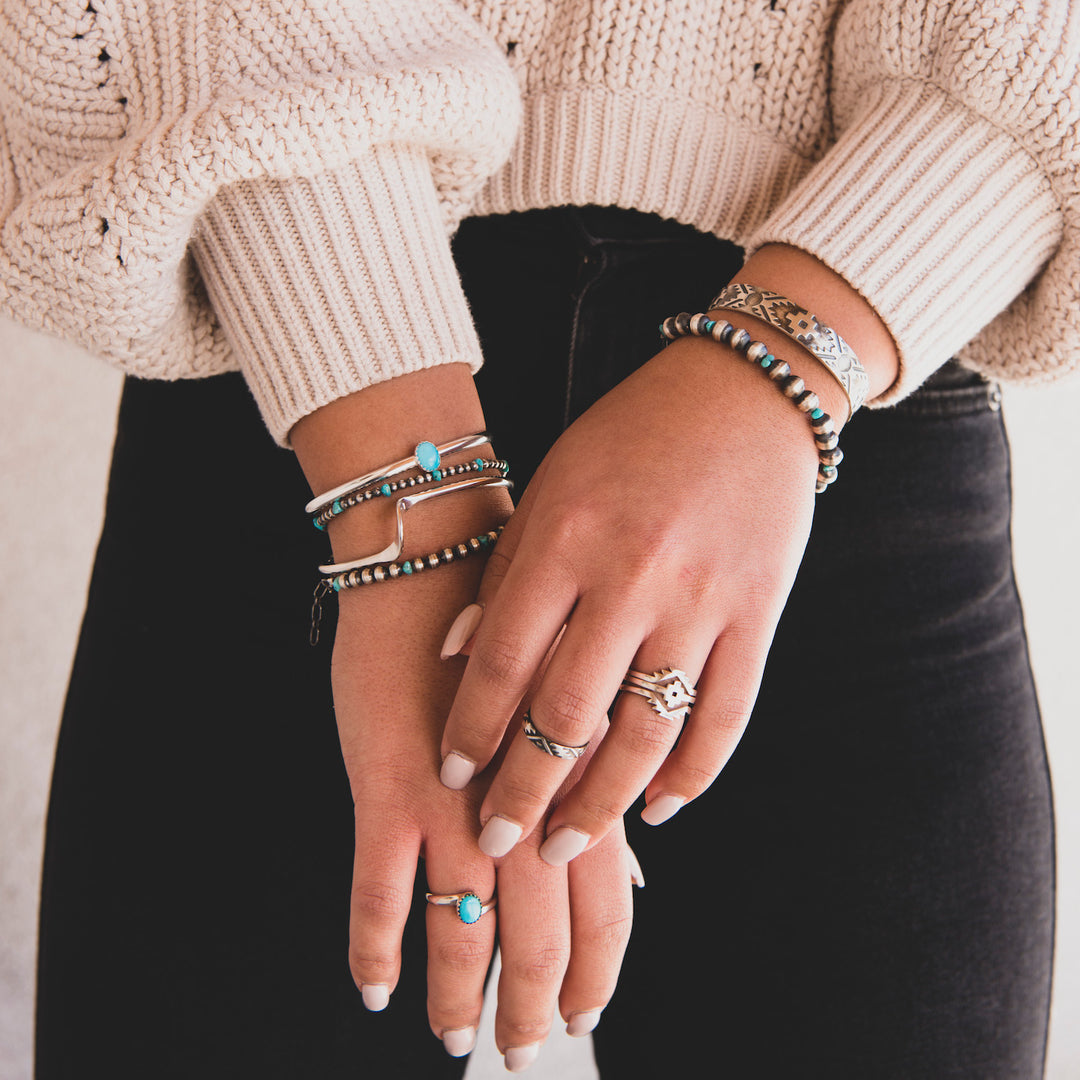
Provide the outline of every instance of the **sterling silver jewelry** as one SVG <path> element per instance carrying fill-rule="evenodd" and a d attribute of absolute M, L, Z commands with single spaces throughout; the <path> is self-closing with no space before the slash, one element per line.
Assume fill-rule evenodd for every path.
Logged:
<path fill-rule="evenodd" d="M 443 455 L 473 449 L 489 442 L 488 434 L 481 432 L 437 446 L 427 441 L 418 443 L 412 455 L 351 480 L 310 500 L 305 507 L 305 513 L 316 514 L 330 506 L 337 500 L 369 485 L 390 479 L 403 472 L 418 468 L 424 471 L 432 471 L 438 468 Z"/>
<path fill-rule="evenodd" d="M 526 712 L 523 723 L 523 730 L 526 737 L 531 743 L 550 756 L 565 759 L 578 759 L 583 755 L 588 746 L 588 742 L 579 746 L 569 746 L 557 743 L 553 741 L 539 731 L 532 722 L 530 714 Z"/>
<path fill-rule="evenodd" d="M 682 723 L 689 716 L 696 699 L 696 688 L 687 674 L 681 670 L 668 668 L 648 675 L 631 667 L 627 672 L 620 689 L 644 697 L 654 711 L 665 720 Z"/>
<path fill-rule="evenodd" d="M 710 310 L 721 309 L 747 313 L 776 328 L 803 346 L 827 368 L 844 390 L 849 405 L 848 420 L 864 402 L 869 388 L 869 377 L 851 348 L 838 333 L 820 322 L 818 318 L 788 298 L 770 291 L 739 283 L 730 283 L 710 302 Z"/>
<path fill-rule="evenodd" d="M 454 905 L 458 917 L 463 923 L 470 924 L 476 923 L 482 916 L 496 907 L 497 897 L 493 895 L 490 900 L 485 902 L 480 900 L 478 894 L 472 891 L 467 891 L 462 893 L 448 894 L 425 893 L 427 903 L 438 906 Z"/>
<path fill-rule="evenodd" d="M 324 574 L 333 575 L 381 563 L 395 561 L 400 557 L 404 547 L 404 515 L 413 506 L 432 498 L 473 488 L 492 487 L 512 488 L 514 483 L 503 477 L 481 477 L 471 477 L 441 486 L 406 495 L 397 500 L 395 508 L 396 524 L 395 540 L 387 547 L 377 553 L 344 563 L 319 565 L 319 571 Z"/>

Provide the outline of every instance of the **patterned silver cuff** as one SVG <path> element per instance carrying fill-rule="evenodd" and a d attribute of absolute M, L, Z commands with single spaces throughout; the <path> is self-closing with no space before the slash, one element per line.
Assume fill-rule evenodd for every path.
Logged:
<path fill-rule="evenodd" d="M 710 303 L 709 310 L 722 309 L 747 313 L 776 328 L 803 346 L 827 368 L 844 390 L 849 403 L 848 420 L 865 401 L 869 385 L 868 375 L 851 348 L 835 331 L 824 325 L 811 313 L 779 294 L 738 283 L 730 283 Z"/>

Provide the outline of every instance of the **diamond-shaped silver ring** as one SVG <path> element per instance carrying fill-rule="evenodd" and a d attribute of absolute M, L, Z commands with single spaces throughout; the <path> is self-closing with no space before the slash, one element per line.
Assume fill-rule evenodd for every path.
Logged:
<path fill-rule="evenodd" d="M 696 699 L 696 689 L 693 682 L 684 671 L 669 668 L 649 674 L 630 668 L 619 689 L 636 694 L 646 699 L 655 713 L 664 719 L 681 723 L 687 719 Z"/>

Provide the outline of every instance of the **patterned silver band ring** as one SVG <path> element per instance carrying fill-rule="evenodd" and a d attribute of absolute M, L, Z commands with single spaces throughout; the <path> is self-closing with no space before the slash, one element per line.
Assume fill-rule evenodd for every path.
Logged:
<path fill-rule="evenodd" d="M 588 742 L 579 746 L 569 746 L 557 743 L 542 734 L 534 725 L 528 712 L 526 712 L 523 723 L 523 730 L 526 737 L 531 743 L 550 756 L 565 759 L 576 759 L 581 757 L 589 746 Z"/>
<path fill-rule="evenodd" d="M 678 669 L 669 668 L 649 674 L 630 668 L 619 689 L 641 696 L 646 699 L 655 713 L 666 720 L 684 722 L 692 709 L 696 699 L 696 689 L 693 682 L 686 673 Z"/>

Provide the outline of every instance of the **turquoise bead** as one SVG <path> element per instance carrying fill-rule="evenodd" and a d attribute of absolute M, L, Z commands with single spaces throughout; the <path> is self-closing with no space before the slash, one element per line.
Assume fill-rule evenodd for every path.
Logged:
<path fill-rule="evenodd" d="M 812 420 L 819 420 L 825 415 L 823 410 L 819 408 L 812 410 L 810 415 Z"/>
<path fill-rule="evenodd" d="M 443 477 L 443 472 L 439 469 L 435 469 L 432 473 L 433 479 L 437 480 L 441 480 Z"/>
<path fill-rule="evenodd" d="M 321 531 L 325 531 L 325 525 L 316 518 L 313 521 L 314 526 Z"/>
<path fill-rule="evenodd" d="M 341 504 L 339 500 L 335 500 L 332 505 L 332 513 L 336 515 L 341 513 L 342 509 Z"/>
<path fill-rule="evenodd" d="M 408 575 L 412 574 L 414 569 L 411 561 L 402 564 L 401 569 L 404 574 Z"/>
<path fill-rule="evenodd" d="M 341 588 L 341 582 L 339 578 L 335 578 L 333 581 L 333 589 L 336 593 L 340 592 Z"/>
<path fill-rule="evenodd" d="M 772 366 L 776 359 L 773 354 L 769 353 L 760 361 L 762 367 L 766 369 Z"/>
<path fill-rule="evenodd" d="M 415 447 L 415 454 L 417 462 L 421 468 L 425 471 L 431 472 L 438 468 L 440 461 L 440 455 L 436 446 L 429 441 L 422 441 Z"/>
<path fill-rule="evenodd" d="M 389 496 L 392 492 L 391 485 L 388 483 L 384 483 L 380 488 L 380 493 L 384 496 Z"/>
<path fill-rule="evenodd" d="M 710 334 L 715 327 L 716 326 L 716 322 L 712 320 L 706 320 L 703 326 L 705 333 Z"/>
<path fill-rule="evenodd" d="M 472 924 L 478 921 L 482 913 L 482 906 L 479 897 L 472 893 L 464 895 L 458 902 L 457 907 L 457 913 L 462 922 L 468 924 Z"/>
<path fill-rule="evenodd" d="M 474 459 L 474 463 L 479 469 L 483 469 L 483 459 L 479 458 Z"/>

